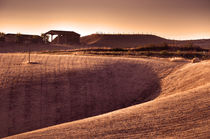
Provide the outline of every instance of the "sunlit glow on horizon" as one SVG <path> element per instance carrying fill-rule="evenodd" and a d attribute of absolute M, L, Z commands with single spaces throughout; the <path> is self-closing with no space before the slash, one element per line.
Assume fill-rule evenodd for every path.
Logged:
<path fill-rule="evenodd" d="M 19 33 L 24 34 L 41 35 L 41 34 L 46 32 L 50 30 L 54 30 L 69 31 L 73 31 L 78 33 L 82 35 L 80 36 L 85 36 L 97 33 L 98 34 L 146 34 L 155 35 L 160 37 L 172 40 L 191 40 L 206 39 L 210 39 L 210 34 L 206 33 L 191 34 L 185 35 L 179 34 L 181 35 L 172 35 L 162 34 L 154 33 L 147 31 L 149 32 L 129 32 L 123 31 L 125 32 L 115 31 L 110 30 L 112 29 L 102 30 L 96 30 L 86 29 L 82 29 L 75 27 L 61 26 L 57 26 L 57 27 L 46 29 L 41 29 L 37 31 L 30 30 L 16 29 L 4 29 L 0 31 L 0 32 L 7 33 L 5 34 L 10 33 L 15 34 Z"/>
<path fill-rule="evenodd" d="M 179 0 L 128 0 L 86 0 L 62 0 L 56 1 L 44 0 L 35 0 L 37 1 L 29 0 L 0 0 L 0 32 L 9 33 L 16 33 L 40 35 L 50 30 L 74 31 L 84 36 L 96 33 L 111 34 L 150 34 L 173 40 L 183 40 L 206 39 L 210 39 L 210 7 L 209 9 L 210 1 L 208 0 L 185 0 L 187 1 Z"/>

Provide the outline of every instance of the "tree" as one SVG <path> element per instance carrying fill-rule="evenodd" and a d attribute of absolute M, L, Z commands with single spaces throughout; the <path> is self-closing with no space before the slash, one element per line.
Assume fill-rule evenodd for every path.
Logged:
<path fill-rule="evenodd" d="M 0 37 L 5 36 L 5 33 L 1 32 L 0 33 Z"/>
<path fill-rule="evenodd" d="M 42 40 L 46 43 L 50 42 L 47 40 L 49 40 L 49 36 L 48 36 L 43 33 L 42 35 L 41 33 Z"/>
<path fill-rule="evenodd" d="M 5 34 L 2 32 L 0 32 L 0 42 L 4 42 L 5 40 Z"/>

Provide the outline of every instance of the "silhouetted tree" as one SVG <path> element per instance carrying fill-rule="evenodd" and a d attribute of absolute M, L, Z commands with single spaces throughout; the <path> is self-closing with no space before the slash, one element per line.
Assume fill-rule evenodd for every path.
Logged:
<path fill-rule="evenodd" d="M 42 35 L 41 33 L 42 40 L 46 43 L 50 42 L 49 41 L 49 36 L 48 36 L 43 33 Z"/>
<path fill-rule="evenodd" d="M 2 32 L 0 32 L 0 42 L 4 42 L 5 40 L 5 34 Z"/>

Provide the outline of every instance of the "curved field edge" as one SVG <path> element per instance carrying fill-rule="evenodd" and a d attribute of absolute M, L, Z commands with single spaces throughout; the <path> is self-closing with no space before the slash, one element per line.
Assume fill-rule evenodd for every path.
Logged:
<path fill-rule="evenodd" d="M 209 110 L 210 102 L 209 100 L 210 94 L 209 74 L 210 61 L 205 61 L 197 64 L 187 64 L 170 73 L 168 76 L 164 77 L 161 83 L 163 87 L 161 95 L 158 98 L 146 103 L 140 104 L 95 117 L 63 124 L 26 133 L 15 136 L 9 138 L 84 138 L 152 138 L 207 138 L 209 135 L 210 114 Z M 187 78 L 183 78 L 185 74 Z M 192 84 L 188 84 L 190 80 Z"/>
<path fill-rule="evenodd" d="M 167 77 L 166 74 L 162 76 L 161 85 L 162 90 L 159 97 L 151 101 L 115 111 L 105 114 L 81 120 L 63 124 L 26 133 L 10 137 L 7 138 L 152 138 L 201 138 L 205 138 L 209 136 L 210 113 L 209 110 L 210 102 L 208 98 L 210 97 L 209 71 L 210 61 L 205 61 L 200 63 L 194 64 L 190 63 L 180 67 L 169 71 Z"/>
<path fill-rule="evenodd" d="M 72 121 L 98 115 L 148 101 L 157 97 L 160 92 L 160 79 L 164 77 L 176 67 L 181 64 L 172 63 L 164 60 L 160 61 L 156 59 L 140 59 L 118 58 L 95 57 L 75 56 L 61 55 L 63 56 L 41 55 L 32 54 L 31 57 L 32 64 L 27 64 L 27 54 L 1 54 L 0 57 L 1 62 L 0 67 L 0 93 L 1 105 L 0 110 L 1 112 L 0 117 L 2 124 L 0 131 L 1 137 L 12 135 L 37 129 L 50 126 Z"/>
<path fill-rule="evenodd" d="M 209 117 L 210 115 L 209 110 L 210 84 L 206 84 L 206 85 L 190 90 L 180 93 L 175 94 L 148 102 L 102 115 L 86 119 L 42 129 L 7 138 L 152 138 L 205 138 L 209 136 L 209 127 L 210 121 Z"/>

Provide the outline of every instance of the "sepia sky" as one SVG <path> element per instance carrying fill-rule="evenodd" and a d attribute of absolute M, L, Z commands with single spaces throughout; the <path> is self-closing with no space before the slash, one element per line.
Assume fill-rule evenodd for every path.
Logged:
<path fill-rule="evenodd" d="M 189 39 L 210 38 L 210 0 L 0 0 L 0 32 L 11 33 L 17 33 L 17 32 L 29 34 L 40 34 L 52 29 L 68 30 L 75 31 L 83 35 L 99 32 L 108 33 L 136 33 L 153 34 L 172 39 Z"/>

